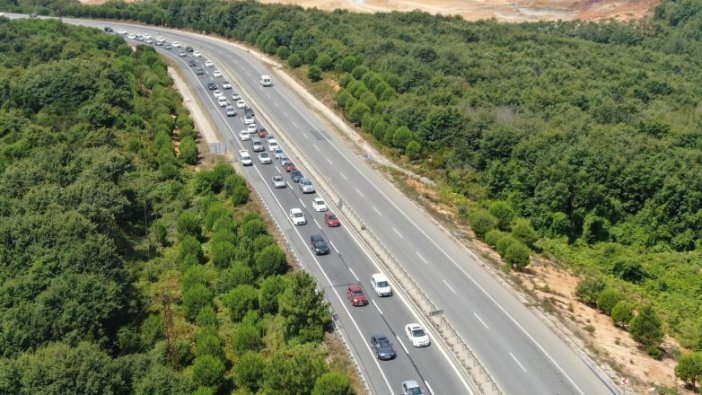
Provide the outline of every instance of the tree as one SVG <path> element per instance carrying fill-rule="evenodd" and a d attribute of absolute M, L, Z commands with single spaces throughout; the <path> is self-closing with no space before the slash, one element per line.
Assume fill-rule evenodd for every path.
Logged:
<path fill-rule="evenodd" d="M 252 286 L 247 284 L 243 284 L 236 287 L 229 292 L 224 297 L 224 303 L 228 308 L 231 318 L 234 322 L 238 322 L 245 316 L 246 312 L 257 308 L 258 296 L 256 289 Z"/>
<path fill-rule="evenodd" d="M 276 51 L 276 55 L 280 58 L 285 60 L 286 58 L 287 60 L 290 55 L 290 51 L 288 47 L 286 46 L 279 46 Z"/>
<path fill-rule="evenodd" d="M 479 237 L 484 238 L 486 234 L 497 226 L 498 222 L 497 218 L 496 218 L 486 210 L 482 209 L 475 209 L 470 212 L 468 216 L 468 220 L 473 230 Z"/>
<path fill-rule="evenodd" d="M 511 237 L 509 234 L 504 232 L 497 229 L 493 229 L 486 233 L 484 240 L 487 244 L 494 248 L 500 241 L 501 240 L 506 237 Z"/>
<path fill-rule="evenodd" d="M 412 160 L 416 160 L 420 158 L 422 148 L 420 143 L 415 140 L 411 140 L 407 145 L 405 149 L 405 152 L 408 158 Z"/>
<path fill-rule="evenodd" d="M 179 149 L 179 156 L 181 160 L 187 164 L 192 165 L 196 164 L 198 159 L 198 152 L 197 145 L 195 141 L 192 137 L 181 138 Z"/>
<path fill-rule="evenodd" d="M 512 228 L 511 233 L 515 238 L 529 246 L 533 248 L 535 242 L 538 240 L 539 236 L 537 232 L 533 228 L 531 222 L 527 219 L 522 218 L 518 218 L 513 221 L 511 228 Z"/>
<path fill-rule="evenodd" d="M 331 69 L 332 69 L 333 65 L 334 65 L 333 60 L 329 55 L 325 53 L 322 53 L 317 56 L 315 63 L 322 71 L 327 71 Z"/>
<path fill-rule="evenodd" d="M 414 138 L 414 134 L 412 132 L 407 126 L 402 126 L 397 128 L 393 134 L 392 143 L 393 147 L 398 148 L 404 149 L 408 144 Z"/>
<path fill-rule="evenodd" d="M 192 368 L 194 381 L 198 384 L 203 386 L 210 387 L 216 390 L 223 384 L 224 379 L 225 367 L 223 363 L 219 358 L 209 355 L 203 355 L 195 358 Z"/>
<path fill-rule="evenodd" d="M 208 327 L 206 328 L 202 328 L 196 337 L 195 348 L 195 356 L 197 357 L 205 355 L 210 355 L 218 358 L 223 361 L 226 359 L 224 353 L 222 342 L 217 333 L 216 327 Z"/>
<path fill-rule="evenodd" d="M 614 307 L 617 303 L 621 301 L 622 297 L 621 292 L 617 289 L 612 287 L 608 287 L 601 291 L 597 296 L 597 307 L 604 313 L 610 315 Z"/>
<path fill-rule="evenodd" d="M 339 372 L 333 371 L 322 374 L 316 381 L 311 395 L 352 395 L 353 392 L 350 379 L 345 375 Z"/>
<path fill-rule="evenodd" d="M 364 115 L 368 114 L 371 111 L 367 104 L 360 101 L 355 101 L 351 107 L 348 112 L 348 117 L 350 121 L 356 125 L 360 125 L 362 121 Z"/>
<path fill-rule="evenodd" d="M 510 203 L 505 201 L 499 200 L 490 203 L 488 210 L 498 221 L 497 225 L 499 229 L 504 231 L 508 230 L 510 225 L 516 216 L 515 212 Z"/>
<path fill-rule="evenodd" d="M 316 82 L 321 80 L 322 78 L 322 70 L 316 65 L 310 65 L 307 72 L 307 76 L 311 81 Z"/>
<path fill-rule="evenodd" d="M 523 270 L 529 263 L 530 256 L 532 252 L 527 245 L 518 241 L 513 243 L 507 248 L 503 257 L 507 263 L 511 265 L 518 270 Z"/>
<path fill-rule="evenodd" d="M 270 245 L 255 254 L 255 268 L 259 276 L 266 277 L 277 274 L 282 274 L 286 272 L 288 267 L 285 253 L 281 248 L 276 245 Z"/>
<path fill-rule="evenodd" d="M 626 300 L 619 300 L 614 306 L 611 311 L 611 317 L 614 322 L 617 326 L 623 327 L 627 326 L 633 317 L 634 305 Z"/>
<path fill-rule="evenodd" d="M 260 285 L 259 294 L 259 307 L 262 313 L 277 314 L 279 302 L 278 301 L 280 295 L 282 294 L 286 287 L 286 282 L 285 277 L 278 275 L 270 276 L 263 279 Z"/>
<path fill-rule="evenodd" d="M 201 226 L 200 221 L 196 213 L 192 211 L 183 211 L 178 215 L 177 222 L 177 230 L 180 238 L 182 239 L 187 236 L 193 236 L 199 238 L 201 234 Z"/>
<path fill-rule="evenodd" d="M 350 55 L 343 58 L 341 64 L 341 70 L 346 73 L 349 73 L 353 71 L 353 69 L 361 63 L 361 60 L 356 56 L 355 56 Z"/>
<path fill-rule="evenodd" d="M 324 363 L 323 356 L 318 348 L 313 344 L 304 344 L 300 345 L 296 345 L 287 350 L 281 350 L 274 354 L 265 374 L 265 383 L 266 393 L 273 393 L 285 395 L 307 394 L 312 392 L 316 381 L 326 370 Z"/>
<path fill-rule="evenodd" d="M 183 292 L 183 305 L 186 311 L 187 316 L 192 320 L 196 317 L 202 308 L 206 306 L 211 305 L 213 297 L 212 293 L 205 285 L 197 284 Z"/>
<path fill-rule="evenodd" d="M 248 351 L 257 351 L 261 349 L 263 343 L 261 337 L 260 331 L 256 326 L 249 324 L 243 324 L 243 323 L 237 327 L 232 337 L 232 347 L 238 354 L 242 354 Z"/>
<path fill-rule="evenodd" d="M 289 278 L 289 285 L 281 295 L 279 299 L 279 312 L 285 319 L 285 336 L 288 341 L 296 337 L 302 342 L 320 342 L 323 336 L 323 328 L 332 321 L 322 293 L 317 291 L 314 279 L 307 272 L 296 271 Z"/>
<path fill-rule="evenodd" d="M 135 395 L 165 395 L 169 394 L 178 395 L 190 395 L 195 389 L 195 385 L 187 378 L 162 365 L 153 365 L 146 376 L 140 379 L 135 386 Z"/>
<path fill-rule="evenodd" d="M 653 306 L 647 305 L 641 309 L 637 315 L 629 322 L 629 330 L 634 340 L 646 347 L 649 354 L 655 348 L 657 348 L 663 338 L 664 334 L 663 324 Z"/>
<path fill-rule="evenodd" d="M 287 58 L 287 65 L 291 68 L 297 68 L 301 66 L 302 64 L 302 60 L 301 58 L 298 54 L 294 53 Z"/>
<path fill-rule="evenodd" d="M 246 351 L 240 358 L 234 369 L 234 381 L 238 387 L 242 387 L 247 389 L 252 393 L 256 393 L 262 385 L 266 368 L 265 362 L 262 356 L 256 352 Z"/>
<path fill-rule="evenodd" d="M 595 276 L 588 276 L 579 281 L 575 293 L 576 297 L 582 302 L 592 307 L 597 306 L 597 297 L 605 288 L 607 284 L 602 278 Z"/>
<path fill-rule="evenodd" d="M 688 383 L 694 388 L 697 382 L 699 382 L 702 378 L 702 352 L 697 351 L 697 352 L 686 353 L 680 356 L 678 360 L 678 363 L 675 368 L 675 373 L 678 378 Z"/>
<path fill-rule="evenodd" d="M 253 286 L 255 278 L 253 271 L 248 266 L 243 263 L 238 262 L 233 264 L 230 268 L 222 272 L 220 275 L 218 288 L 220 292 L 225 293 L 240 285 L 248 284 Z"/>

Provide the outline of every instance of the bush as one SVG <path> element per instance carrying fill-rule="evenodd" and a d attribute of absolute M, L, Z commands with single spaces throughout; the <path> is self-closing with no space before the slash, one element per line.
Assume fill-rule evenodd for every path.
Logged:
<path fill-rule="evenodd" d="M 517 241 L 518 242 L 511 243 L 505 252 L 504 259 L 509 264 L 514 268 L 521 271 L 529 264 L 530 256 L 532 252 L 529 247 L 525 244 L 521 242 Z"/>
<path fill-rule="evenodd" d="M 488 232 L 496 227 L 499 221 L 491 214 L 487 211 L 483 209 L 477 209 L 470 212 L 468 216 L 468 220 L 470 225 L 478 237 L 484 238 L 487 233 Z"/>
<path fill-rule="evenodd" d="M 223 293 L 228 292 L 238 286 L 247 284 L 253 286 L 255 278 L 253 271 L 249 267 L 242 263 L 236 263 L 230 268 L 220 273 L 218 290 Z"/>
<path fill-rule="evenodd" d="M 231 318 L 234 322 L 240 321 L 245 315 L 248 310 L 256 309 L 258 301 L 258 295 L 256 290 L 253 286 L 246 284 L 236 287 L 224 296 L 224 304 L 229 310 Z"/>
<path fill-rule="evenodd" d="M 203 328 L 208 327 L 218 327 L 219 323 L 215 309 L 210 305 L 202 307 L 197 315 L 196 319 L 196 323 L 199 327 Z"/>
<path fill-rule="evenodd" d="M 278 275 L 264 278 L 264 279 L 261 283 L 259 291 L 259 308 L 262 313 L 276 314 L 278 311 L 278 298 L 286 288 L 286 282 L 284 277 Z"/>
<path fill-rule="evenodd" d="M 259 276 L 266 277 L 277 274 L 282 274 L 286 272 L 288 267 L 285 253 L 281 248 L 276 245 L 270 245 L 255 254 L 255 267 Z"/>
<path fill-rule="evenodd" d="M 201 226 L 200 221 L 196 213 L 189 211 L 184 211 L 179 214 L 177 221 L 177 230 L 180 238 L 182 239 L 186 236 L 194 236 L 198 238 L 201 236 Z"/>
<path fill-rule="evenodd" d="M 204 355 L 195 358 L 192 368 L 193 378 L 196 383 L 203 386 L 210 387 L 216 390 L 222 385 L 224 379 L 225 367 L 223 363 L 219 358 L 209 355 Z"/>
<path fill-rule="evenodd" d="M 407 145 L 405 149 L 405 153 L 409 159 L 414 160 L 416 160 L 420 158 L 421 151 L 422 147 L 420 143 L 415 140 L 411 140 Z"/>
<path fill-rule="evenodd" d="M 290 51 L 288 47 L 286 46 L 279 46 L 276 51 L 276 55 L 280 58 L 284 60 L 287 59 L 290 55 Z"/>
<path fill-rule="evenodd" d="M 321 80 L 322 79 L 322 75 L 321 70 L 317 65 L 310 65 L 307 72 L 307 76 L 311 81 L 316 82 Z"/>
<path fill-rule="evenodd" d="M 202 308 L 206 306 L 211 306 L 213 297 L 212 292 L 205 286 L 201 284 L 197 284 L 183 292 L 183 305 L 186 311 L 188 318 L 192 320 L 195 319 Z"/>
<path fill-rule="evenodd" d="M 322 71 L 327 71 L 332 69 L 334 64 L 332 58 L 328 55 L 324 53 L 322 53 L 317 56 L 315 63 Z"/>
<path fill-rule="evenodd" d="M 505 236 L 500 239 L 496 244 L 496 249 L 501 256 L 503 257 L 506 255 L 507 251 L 513 244 L 519 243 L 521 243 L 509 234 L 505 234 Z"/>
<path fill-rule="evenodd" d="M 301 57 L 297 54 L 293 53 L 287 59 L 287 65 L 291 68 L 297 68 L 301 66 L 302 65 L 302 61 Z"/>
<path fill-rule="evenodd" d="M 578 299 L 589 306 L 593 307 L 597 307 L 597 297 L 605 288 L 607 284 L 602 278 L 598 277 L 587 277 L 581 280 L 580 280 L 576 288 L 575 294 Z"/>
<path fill-rule="evenodd" d="M 633 339 L 647 348 L 647 350 L 658 347 L 663 338 L 664 334 L 663 324 L 656 311 L 651 305 L 647 305 L 641 309 L 641 311 L 629 322 L 629 331 Z"/>
<path fill-rule="evenodd" d="M 634 304 L 624 300 L 619 300 L 613 307 L 610 315 L 616 326 L 626 327 L 633 317 Z"/>
<path fill-rule="evenodd" d="M 514 220 L 511 227 L 512 228 L 511 232 L 512 236 L 529 246 L 530 248 L 534 246 L 535 242 L 538 240 L 539 236 L 537 232 L 533 228 L 530 221 L 527 219 L 519 218 Z"/>
<path fill-rule="evenodd" d="M 675 368 L 675 373 L 678 378 L 690 384 L 694 387 L 696 382 L 699 382 L 702 378 L 702 352 L 692 352 L 681 355 Z"/>
<path fill-rule="evenodd" d="M 510 235 L 509 234 L 504 232 L 497 229 L 493 229 L 486 233 L 484 240 L 487 244 L 494 248 L 495 248 L 500 241 L 501 240 L 506 237 L 510 237 Z"/>
<path fill-rule="evenodd" d="M 398 148 L 404 149 L 408 144 L 414 138 L 414 134 L 412 132 L 409 128 L 405 126 L 401 126 L 394 131 L 392 139 L 392 143 L 393 147 Z"/>
<path fill-rule="evenodd" d="M 215 328 L 211 330 L 206 328 L 201 330 L 196 339 L 195 346 L 195 356 L 198 357 L 206 355 L 214 356 L 224 362 L 225 360 L 225 356 L 222 342 L 217 333 Z"/>
<path fill-rule="evenodd" d="M 322 374 L 316 381 L 311 395 L 351 395 L 353 392 L 350 379 L 345 375 L 339 372 L 332 371 Z"/>
<path fill-rule="evenodd" d="M 232 347 L 239 355 L 247 351 L 259 351 L 263 345 L 259 329 L 255 326 L 250 324 L 242 324 L 236 329 L 232 337 Z"/>
<path fill-rule="evenodd" d="M 204 261 L 204 255 L 201 244 L 198 239 L 194 236 L 187 236 L 182 240 L 181 240 L 179 245 L 178 252 L 178 261 L 187 265 L 196 264 L 200 263 Z"/>
<path fill-rule="evenodd" d="M 187 164 L 192 165 L 196 164 L 198 159 L 198 150 L 197 145 L 195 141 L 192 137 L 182 138 L 179 147 L 179 156 L 181 160 Z"/>
<path fill-rule="evenodd" d="M 236 252 L 236 248 L 231 242 L 222 240 L 212 240 L 209 244 L 209 249 L 210 261 L 215 267 L 220 268 L 226 268 L 230 266 L 234 259 Z"/>
<path fill-rule="evenodd" d="M 238 388 L 245 388 L 252 393 L 256 393 L 262 385 L 264 377 L 264 372 L 266 368 L 265 362 L 262 356 L 256 352 L 246 351 L 240 358 L 234 369 L 234 381 Z"/>
<path fill-rule="evenodd" d="M 497 225 L 500 229 L 504 231 L 508 230 L 510 225 L 514 219 L 516 215 L 512 207 L 508 202 L 502 201 L 495 201 L 490 204 L 488 210 L 498 221 Z"/>
<path fill-rule="evenodd" d="M 620 291 L 616 288 L 608 287 L 599 293 L 597 297 L 597 307 L 604 313 L 610 315 L 614 307 L 617 303 L 621 301 L 622 295 Z"/>

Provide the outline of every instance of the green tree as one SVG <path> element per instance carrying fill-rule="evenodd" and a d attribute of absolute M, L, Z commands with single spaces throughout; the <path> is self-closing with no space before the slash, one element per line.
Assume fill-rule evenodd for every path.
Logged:
<path fill-rule="evenodd" d="M 532 252 L 527 245 L 521 242 L 513 243 L 507 248 L 503 257 L 507 263 L 516 269 L 522 271 L 529 263 L 530 256 Z"/>
<path fill-rule="evenodd" d="M 195 385 L 186 377 L 178 374 L 165 366 L 159 365 L 154 365 L 145 376 L 138 381 L 135 385 L 134 393 L 137 395 L 164 395 L 168 394 L 179 395 L 190 395 L 195 389 Z"/>
<path fill-rule="evenodd" d="M 211 305 L 213 297 L 212 293 L 205 285 L 197 284 L 183 291 L 183 305 L 186 311 L 187 316 L 192 320 L 196 318 L 201 309 L 207 306 Z"/>
<path fill-rule="evenodd" d="M 248 351 L 257 351 L 261 349 L 263 343 L 261 337 L 260 331 L 256 326 L 249 324 L 241 324 L 236 329 L 232 337 L 232 347 L 238 354 L 242 354 Z"/>
<path fill-rule="evenodd" d="M 532 248 L 539 237 L 538 233 L 533 229 L 532 225 L 530 220 L 521 218 L 518 218 L 513 221 L 511 228 L 512 228 L 511 232 L 512 236 Z"/>
<path fill-rule="evenodd" d="M 179 156 L 182 161 L 190 165 L 196 164 L 198 160 L 198 152 L 197 145 L 195 141 L 192 137 L 181 138 L 179 149 Z"/>
<path fill-rule="evenodd" d="M 356 56 L 352 56 L 350 55 L 343 58 L 341 64 L 341 70 L 346 73 L 351 73 L 355 67 L 359 65 L 362 61 Z"/>
<path fill-rule="evenodd" d="M 322 71 L 318 66 L 313 64 L 314 65 L 310 65 L 307 72 L 307 76 L 311 81 L 316 82 L 321 80 L 322 78 Z"/>
<path fill-rule="evenodd" d="M 675 370 L 676 377 L 688 383 L 694 388 L 697 382 L 699 382 L 702 378 L 702 352 L 697 352 L 685 353 L 679 357 Z"/>
<path fill-rule="evenodd" d="M 257 309 L 258 299 L 258 295 L 257 291 L 253 286 L 246 284 L 237 286 L 224 296 L 224 303 L 228 309 L 232 320 L 235 322 L 239 322 L 249 310 Z"/>
<path fill-rule="evenodd" d="M 317 291 L 314 279 L 307 272 L 298 271 L 291 274 L 289 278 L 289 285 L 281 295 L 279 299 L 279 312 L 285 319 L 285 337 L 289 340 L 297 337 L 301 342 L 320 342 L 323 336 L 323 328 L 332 321 L 322 293 Z"/>
<path fill-rule="evenodd" d="M 242 263 L 234 263 L 230 268 L 220 273 L 218 288 L 220 292 L 225 293 L 240 285 L 244 285 L 246 284 L 253 285 L 255 278 L 253 271 L 249 267 Z"/>
<path fill-rule="evenodd" d="M 587 276 L 579 281 L 575 293 L 576 297 L 582 302 L 594 308 L 597 304 L 597 297 L 605 288 L 607 284 L 603 279 L 597 276 Z"/>
<path fill-rule="evenodd" d="M 613 309 L 617 303 L 621 301 L 623 297 L 621 293 L 618 289 L 612 287 L 608 287 L 601 291 L 597 296 L 597 306 L 599 310 L 606 314 L 611 315 Z"/>
<path fill-rule="evenodd" d="M 406 152 L 407 157 L 413 160 L 416 160 L 420 158 L 422 148 L 420 143 L 415 140 L 411 140 L 407 145 L 405 149 L 405 154 Z"/>
<path fill-rule="evenodd" d="M 316 381 L 312 391 L 312 395 L 352 395 L 353 392 L 350 379 L 345 375 L 339 372 L 333 371 L 322 374 Z"/>
<path fill-rule="evenodd" d="M 191 211 L 183 211 L 178 215 L 177 222 L 177 230 L 180 238 L 182 239 L 187 236 L 193 236 L 199 238 L 201 234 L 201 227 L 200 220 L 197 215 L 197 214 Z"/>
<path fill-rule="evenodd" d="M 414 136 L 411 130 L 405 126 L 402 126 L 397 128 L 393 134 L 392 140 L 392 144 L 395 148 L 399 148 L 404 149 L 414 137 Z"/>
<path fill-rule="evenodd" d="M 298 54 L 294 53 L 287 58 L 287 65 L 291 68 L 297 68 L 301 66 L 302 64 L 302 60 L 301 58 Z"/>
<path fill-rule="evenodd" d="M 322 53 L 317 56 L 315 63 L 322 71 L 328 71 L 332 69 L 334 64 L 333 59 L 328 54 Z"/>
<path fill-rule="evenodd" d="M 480 238 L 484 238 L 487 233 L 488 232 L 496 227 L 498 223 L 498 219 L 496 218 L 486 210 L 482 209 L 475 209 L 470 212 L 468 216 L 468 220 L 473 230 Z"/>
<path fill-rule="evenodd" d="M 259 291 L 259 307 L 262 313 L 276 314 L 278 311 L 279 302 L 278 301 L 280 296 L 286 288 L 286 279 L 282 276 L 276 275 L 264 278 L 261 283 Z"/>
<path fill-rule="evenodd" d="M 504 238 L 508 237 L 512 237 L 509 234 L 504 232 L 497 229 L 493 229 L 486 233 L 484 240 L 486 243 L 492 247 L 496 247 L 499 242 Z"/>
<path fill-rule="evenodd" d="M 261 355 L 255 352 L 247 351 L 240 357 L 239 362 L 235 365 L 234 374 L 234 381 L 238 387 L 245 388 L 254 394 L 262 387 L 266 366 L 265 361 Z"/>
<path fill-rule="evenodd" d="M 273 355 L 272 359 L 265 374 L 265 388 L 268 392 L 286 395 L 291 395 L 311 393 L 314 387 L 316 381 L 326 370 L 324 365 L 323 356 L 314 344 L 304 344 L 294 346 L 287 350 L 282 350 Z"/>
<path fill-rule="evenodd" d="M 488 210 L 498 221 L 497 225 L 500 230 L 507 231 L 512 223 L 516 215 L 510 203 L 504 201 L 498 200 L 490 203 Z"/>
<path fill-rule="evenodd" d="M 202 328 L 196 337 L 195 347 L 194 351 L 196 357 L 206 355 L 210 355 L 218 358 L 223 361 L 226 361 L 222 342 L 217 333 L 216 328 L 210 327 L 206 328 Z"/>
<path fill-rule="evenodd" d="M 287 60 L 290 55 L 290 51 L 288 47 L 286 46 L 279 46 L 276 51 L 276 55 L 280 58 L 285 60 L 286 58 Z"/>
<path fill-rule="evenodd" d="M 615 324 L 616 325 L 622 327 L 626 327 L 633 317 L 634 305 L 626 300 L 619 300 L 614 306 L 611 311 L 611 317 Z"/>
<path fill-rule="evenodd" d="M 662 340 L 665 333 L 664 332 L 663 323 L 652 305 L 646 305 L 639 312 L 629 323 L 629 330 L 634 340 L 640 343 L 648 349 L 646 350 L 650 353 L 653 348 L 657 348 Z"/>
<path fill-rule="evenodd" d="M 370 109 L 367 104 L 360 101 L 355 101 L 351 107 L 348 112 L 348 117 L 350 121 L 356 125 L 360 125 L 362 121 L 364 115 L 370 113 Z"/>
<path fill-rule="evenodd" d="M 196 319 L 196 323 L 200 328 L 209 327 L 218 327 L 219 323 L 215 309 L 211 306 L 203 306 L 198 313 Z"/>
<path fill-rule="evenodd" d="M 216 391 L 223 383 L 224 379 L 225 367 L 223 363 L 219 358 L 209 355 L 203 355 L 195 358 L 192 366 L 193 378 L 196 383 L 203 386 L 212 388 Z"/>
<path fill-rule="evenodd" d="M 281 248 L 276 245 L 270 245 L 255 254 L 255 265 L 256 271 L 260 276 L 265 277 L 277 274 L 282 274 L 286 272 L 288 267 L 285 253 Z"/>

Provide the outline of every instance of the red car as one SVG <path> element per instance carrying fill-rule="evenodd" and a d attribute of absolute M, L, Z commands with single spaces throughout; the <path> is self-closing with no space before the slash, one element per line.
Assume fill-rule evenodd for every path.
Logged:
<path fill-rule="evenodd" d="M 347 290 L 347 296 L 351 302 L 353 306 L 364 306 L 369 303 L 368 299 L 359 285 L 350 285 Z"/>
<path fill-rule="evenodd" d="M 289 163 L 285 165 L 285 168 L 286 172 L 290 172 L 297 169 L 293 163 Z"/>
<path fill-rule="evenodd" d="M 260 139 L 261 138 L 265 138 L 269 135 L 268 131 L 264 128 L 261 127 L 257 129 L 257 133 Z"/>
<path fill-rule="evenodd" d="M 328 227 L 338 227 L 340 226 L 340 222 L 336 215 L 330 212 L 328 212 L 324 214 L 324 218 L 325 222 Z"/>

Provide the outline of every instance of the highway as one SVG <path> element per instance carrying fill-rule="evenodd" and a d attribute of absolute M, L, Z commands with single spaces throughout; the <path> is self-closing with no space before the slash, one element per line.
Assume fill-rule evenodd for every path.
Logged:
<path fill-rule="evenodd" d="M 277 72 L 246 51 L 216 39 L 172 30 L 131 26 L 109 22 L 94 22 L 63 19 L 69 23 L 121 26 L 131 32 L 147 32 L 191 45 L 215 62 L 242 97 L 257 111 L 257 117 L 274 134 L 283 136 L 302 152 L 306 161 L 327 180 L 342 199 L 328 202 L 336 212 L 341 204 L 351 207 L 367 229 L 374 234 L 448 320 L 475 353 L 506 394 L 606 394 L 618 391 L 580 351 L 571 349 L 503 283 L 483 268 L 477 256 L 463 246 L 361 157 L 336 129 L 280 78 Z M 405 323 L 415 321 L 425 324 L 425 317 L 419 317 L 401 292 L 390 298 L 373 297 L 370 306 L 352 308 L 344 296 L 347 285 L 360 282 L 369 294 L 368 278 L 379 270 L 377 261 L 358 241 L 358 231 L 349 232 L 346 226 L 334 229 L 324 227 L 319 214 L 310 210 L 311 196 L 302 194 L 294 183 L 284 190 L 273 190 L 269 179 L 281 169 L 277 163 L 261 165 L 252 151 L 255 165 L 243 171 L 270 211 L 299 259 L 319 281 L 338 316 L 338 322 L 373 393 L 398 393 L 402 380 L 413 379 L 422 382 L 425 390 L 437 394 L 471 393 L 472 389 L 460 377 L 454 365 L 436 342 L 424 349 L 412 349 L 402 332 Z M 183 68 L 230 150 L 249 146 L 235 135 L 244 127 L 239 116 L 228 120 L 203 84 L 211 78 L 209 74 L 198 78 L 187 65 L 186 59 L 171 53 Z M 392 361 L 377 361 L 368 347 L 368 337 L 374 333 L 384 333 L 393 339 L 399 357 Z M 308 241 L 312 233 L 322 233 L 333 244 L 332 255 L 316 257 L 309 252 Z M 287 212 L 292 207 L 301 207 L 310 221 L 307 225 L 296 227 L 288 221 Z M 258 83 L 261 73 L 273 76 L 274 87 L 264 88 Z"/>

